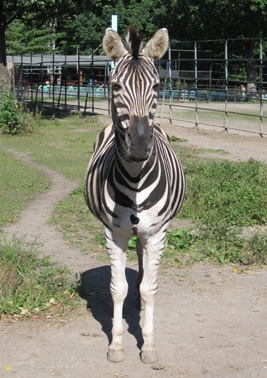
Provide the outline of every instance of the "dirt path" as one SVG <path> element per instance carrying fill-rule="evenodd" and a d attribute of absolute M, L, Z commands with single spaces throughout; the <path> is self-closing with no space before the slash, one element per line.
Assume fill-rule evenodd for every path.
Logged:
<path fill-rule="evenodd" d="M 84 307 L 63 319 L 59 320 L 49 317 L 45 320 L 25 321 L 5 320 L 0 322 L 0 376 L 21 378 L 52 377 L 68 378 L 85 377 L 219 377 L 230 378 L 267 377 L 267 350 L 266 277 L 267 269 L 252 269 L 240 274 L 234 273 L 231 266 L 221 267 L 202 264 L 178 270 L 162 269 L 160 273 L 160 288 L 155 310 L 155 336 L 159 354 L 159 364 L 151 366 L 142 364 L 139 358 L 139 348 L 142 341 L 139 324 L 141 314 L 136 309 L 135 283 L 137 276 L 135 264 L 128 264 L 127 273 L 130 289 L 125 305 L 125 344 L 126 356 L 125 361 L 119 364 L 109 363 L 106 358 L 107 346 L 110 338 L 111 322 L 111 301 L 109 291 L 110 270 L 108 266 L 85 255 L 63 241 L 61 234 L 56 231 L 53 226 L 47 224 L 54 206 L 77 185 L 60 174 L 35 162 L 24 154 L 13 151 L 15 155 L 25 163 L 42 170 L 49 174 L 53 183 L 50 191 L 38 197 L 21 215 L 20 222 L 6 227 L 3 231 L 8 235 L 27 236 L 28 240 L 37 237 L 42 244 L 41 252 L 51 256 L 53 260 L 66 265 L 75 273 L 81 270 L 90 302 L 91 313 L 86 310 L 86 300 Z M 254 138 L 237 139 L 233 136 L 176 128 L 169 133 L 187 140 L 189 145 L 228 151 L 227 157 L 236 160 L 245 160 L 251 156 L 267 162 L 267 145 L 265 140 Z"/>

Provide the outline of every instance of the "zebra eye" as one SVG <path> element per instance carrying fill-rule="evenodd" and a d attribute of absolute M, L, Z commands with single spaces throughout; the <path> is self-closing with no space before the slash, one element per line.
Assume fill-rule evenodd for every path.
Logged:
<path fill-rule="evenodd" d="M 153 86 L 153 90 L 158 91 L 159 85 L 158 83 Z"/>
<path fill-rule="evenodd" d="M 113 85 L 113 90 L 117 91 L 121 89 L 121 86 L 119 84 L 115 83 Z"/>

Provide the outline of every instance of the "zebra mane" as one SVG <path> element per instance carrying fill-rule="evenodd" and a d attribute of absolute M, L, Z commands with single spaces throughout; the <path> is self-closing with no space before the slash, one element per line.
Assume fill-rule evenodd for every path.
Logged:
<path fill-rule="evenodd" d="M 128 29 L 128 33 L 126 39 L 127 45 L 127 49 L 132 55 L 134 59 L 138 59 L 138 56 L 140 51 L 142 47 L 142 37 L 132 25 L 130 25 Z"/>

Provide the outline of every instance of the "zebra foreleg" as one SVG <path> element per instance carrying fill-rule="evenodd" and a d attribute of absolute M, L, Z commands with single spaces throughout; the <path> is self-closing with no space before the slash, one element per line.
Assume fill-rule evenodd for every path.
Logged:
<path fill-rule="evenodd" d="M 158 287 L 158 271 L 161 255 L 164 247 L 165 239 L 161 232 L 160 239 L 156 238 L 152 240 L 150 239 L 149 243 L 143 249 L 143 278 L 140 287 L 140 292 L 144 305 L 144 324 L 142 330 L 142 332 L 144 343 L 141 349 L 141 358 L 142 362 L 149 364 L 157 361 L 157 350 L 154 344 L 154 326 L 153 322 L 154 312 L 154 308 Z"/>
<path fill-rule="evenodd" d="M 139 272 L 137 284 L 137 288 L 139 295 L 139 299 L 138 297 L 140 310 L 144 310 L 144 302 L 140 293 L 140 287 L 143 277 L 143 249 L 140 241 L 138 238 L 136 246 L 136 250 L 138 258 L 139 266 Z"/>
<path fill-rule="evenodd" d="M 108 349 L 108 360 L 111 362 L 120 362 L 124 360 L 124 350 L 122 341 L 124 332 L 123 322 L 122 318 L 123 314 L 123 304 L 128 291 L 128 286 L 125 274 L 126 260 L 126 255 L 125 251 L 128 240 L 125 236 L 121 238 L 117 238 L 110 230 L 106 229 L 105 232 L 106 240 L 106 244 L 111 266 L 111 278 L 110 289 L 113 300 L 113 318 L 112 337 L 112 341 Z"/>

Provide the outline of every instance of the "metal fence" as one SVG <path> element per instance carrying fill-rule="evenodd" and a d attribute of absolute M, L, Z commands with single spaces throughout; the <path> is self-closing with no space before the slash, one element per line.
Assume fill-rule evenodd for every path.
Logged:
<path fill-rule="evenodd" d="M 160 85 L 158 93 L 159 101 L 156 116 L 156 121 L 161 123 L 168 122 L 178 126 L 204 128 L 257 134 L 263 136 L 267 136 L 267 38 L 243 40 L 242 39 L 180 42 L 166 54 L 161 61 L 156 62 L 160 77 Z M 48 56 L 43 55 L 21 56 L 12 59 L 16 97 L 21 101 L 30 101 L 37 106 L 49 105 L 55 108 L 72 109 L 85 112 L 110 114 L 111 108 L 111 93 L 110 74 L 112 67 L 112 62 L 103 57 L 95 56 L 80 56 L 78 49 L 76 56 L 59 55 L 55 54 Z"/>
<path fill-rule="evenodd" d="M 267 61 L 266 57 L 267 47 L 267 39 L 239 39 L 190 42 L 180 42 L 177 47 L 169 52 L 168 69 L 168 79 L 165 78 L 160 120 L 168 119 L 172 123 L 187 126 L 258 134 L 262 136 L 267 135 Z"/>

